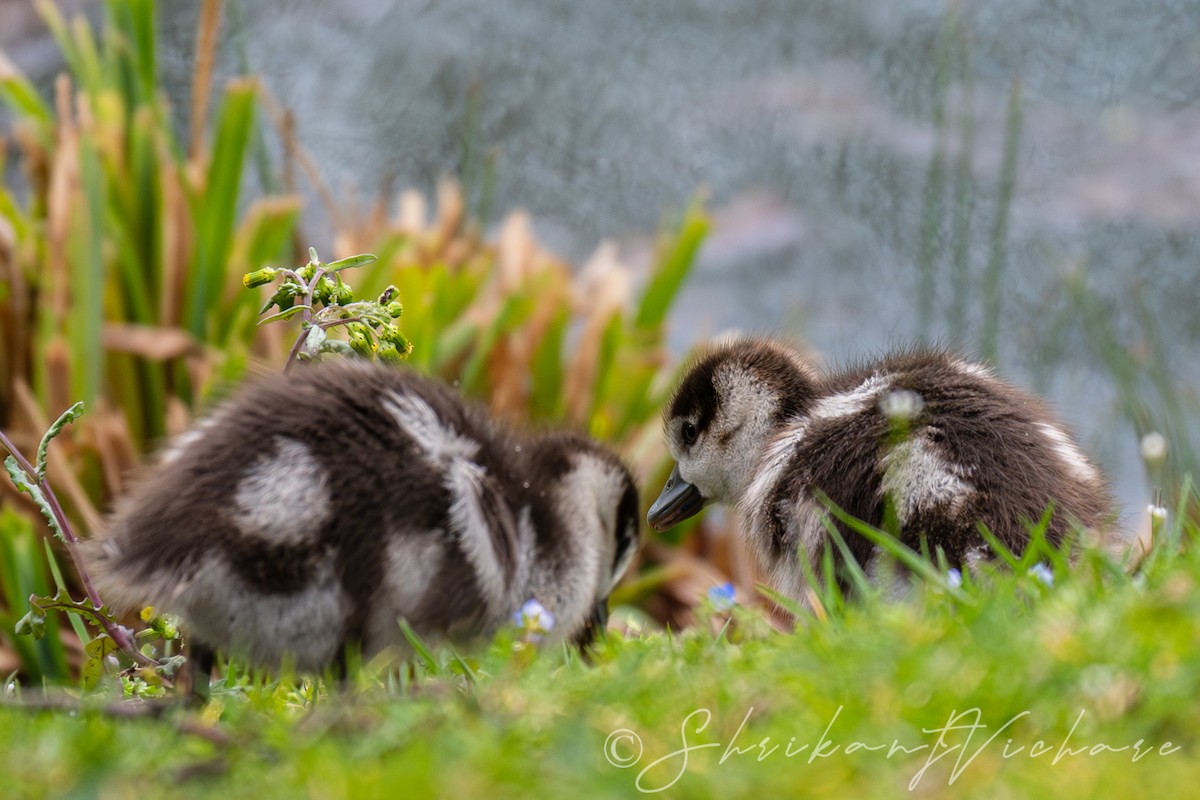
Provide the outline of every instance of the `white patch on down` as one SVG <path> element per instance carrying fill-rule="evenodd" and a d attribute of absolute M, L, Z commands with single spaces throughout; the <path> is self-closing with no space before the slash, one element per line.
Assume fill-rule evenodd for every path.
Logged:
<path fill-rule="evenodd" d="M 799 602 L 806 602 L 809 589 L 808 579 L 801 559 L 806 561 L 814 576 L 820 579 L 821 573 L 820 566 L 827 537 L 825 522 L 828 512 L 814 501 L 806 497 L 797 497 L 788 501 L 789 507 L 775 509 L 781 513 L 790 540 L 797 543 L 796 550 L 783 553 L 783 557 L 771 563 L 767 550 L 756 550 L 760 566 L 769 576 L 769 582 L 778 592 Z M 769 546 L 767 528 L 752 532 L 759 547 Z"/>
<path fill-rule="evenodd" d="M 1100 478 L 1098 473 L 1094 466 L 1089 463 L 1083 454 L 1063 431 L 1055 426 L 1040 422 L 1037 427 L 1050 444 L 1052 448 L 1063 464 L 1076 479 L 1089 484 L 1098 482 Z"/>
<path fill-rule="evenodd" d="M 504 531 L 492 531 L 485 513 L 483 496 L 486 471 L 483 467 L 469 460 L 458 458 L 446 465 L 445 484 L 451 494 L 451 504 L 449 510 L 450 527 L 474 571 L 479 588 L 491 612 L 500 613 L 507 610 L 509 591 L 504 570 L 496 555 L 494 537 L 506 536 Z"/>
<path fill-rule="evenodd" d="M 204 437 L 204 426 L 197 426 L 175 437 L 163 452 L 160 458 L 160 464 L 164 466 L 173 462 L 192 445 Z"/>
<path fill-rule="evenodd" d="M 953 513 L 957 513 L 963 504 L 975 491 L 973 486 L 965 480 L 965 472 L 961 466 L 948 462 L 936 446 L 923 435 L 917 434 L 897 444 L 886 453 L 882 460 L 884 472 L 880 488 L 884 496 L 892 498 L 899 521 L 904 525 L 918 512 L 940 505 L 948 505 Z"/>
<path fill-rule="evenodd" d="M 620 560 L 616 563 L 611 573 L 611 578 L 605 591 L 610 594 L 623 577 L 636 554 L 638 550 L 637 530 L 632 527 L 628 534 L 631 538 L 632 542 L 626 549 Z"/>
<path fill-rule="evenodd" d="M 196 443 L 204 438 L 206 432 L 215 427 L 228 415 L 228 405 L 222 405 L 206 417 L 197 422 L 192 428 L 173 438 L 161 455 L 159 461 L 160 465 L 164 466 L 176 460 Z"/>
<path fill-rule="evenodd" d="M 783 505 L 770 506 L 778 484 L 790 477 L 787 471 L 798 447 L 802 446 L 809 423 L 809 419 L 800 419 L 784 428 L 771 442 L 739 507 L 752 549 L 760 568 L 768 577 L 768 583 L 781 593 L 803 604 L 807 604 L 808 584 L 800 559 L 804 559 L 815 569 L 819 563 L 826 536 L 824 521 L 827 511 L 801 492 L 798 496 L 776 502 Z M 789 541 L 795 542 L 796 548 L 785 553 L 782 558 L 775 558 L 771 517 L 774 512 L 782 522 Z"/>
<path fill-rule="evenodd" d="M 964 375 L 980 380 L 989 381 L 995 379 L 995 376 L 987 366 L 983 364 L 961 360 L 956 360 L 951 364 L 957 371 Z"/>
<path fill-rule="evenodd" d="M 186 580 L 176 569 L 155 572 L 151 578 L 137 585 L 136 604 L 154 606 L 160 610 L 180 616 L 184 628 L 197 641 L 247 657 L 252 663 L 273 666 L 288 662 L 303 671 L 315 671 L 324 667 L 335 657 L 344 637 L 346 620 L 353 605 L 340 586 L 332 562 L 322 564 L 302 591 L 271 595 L 256 591 L 234 572 L 224 558 L 209 553 Z M 123 598 L 127 606 L 133 598 Z"/>
<path fill-rule="evenodd" d="M 495 551 L 494 536 L 504 536 L 504 531 L 492 532 L 484 506 L 486 469 L 473 460 L 480 449 L 480 444 L 450 428 L 426 401 L 414 395 L 391 393 L 382 398 L 382 405 L 406 434 L 412 437 L 430 465 L 443 471 L 443 483 L 451 495 L 449 513 L 451 533 L 460 544 L 474 571 L 480 591 L 491 613 L 508 613 L 510 587 Z"/>
<path fill-rule="evenodd" d="M 979 565 L 987 561 L 990 555 L 990 549 L 985 545 L 979 545 L 968 550 L 964 555 L 964 565 L 974 573 Z"/>
<path fill-rule="evenodd" d="M 834 394 L 820 399 L 814 406 L 809 416 L 814 420 L 831 419 L 855 415 L 874 405 L 880 393 L 889 387 L 891 382 L 891 376 L 875 374 L 849 392 Z"/>
<path fill-rule="evenodd" d="M 884 599 L 890 602 L 900 602 L 912 593 L 914 582 L 910 574 L 901 569 L 894 558 L 877 546 L 872 549 L 865 567 L 865 571 L 868 581 L 882 591 Z"/>
<path fill-rule="evenodd" d="M 417 396 L 395 393 L 391 393 L 382 398 L 382 404 L 403 431 L 413 438 L 430 463 L 436 466 L 444 466 L 456 459 L 473 459 L 479 449 L 479 444 L 448 427 L 427 402 Z"/>
<path fill-rule="evenodd" d="M 739 504 L 742 515 L 747 521 L 752 543 L 758 552 L 769 552 L 770 545 L 767 521 L 769 514 L 768 505 L 778 483 L 786 477 L 786 471 L 790 465 L 797 448 L 801 446 L 809 423 L 807 419 L 801 419 L 784 427 L 770 442 Z"/>
<path fill-rule="evenodd" d="M 260 460 L 239 482 L 235 493 L 233 521 L 244 535 L 278 544 L 298 544 L 310 538 L 327 520 L 331 512 L 331 500 L 326 479 L 326 471 L 304 444 L 294 439 L 279 436 L 275 441 L 276 449 L 274 454 Z"/>
<path fill-rule="evenodd" d="M 625 486 L 624 478 L 606 462 L 581 452 L 573 457 L 571 469 L 558 480 L 551 497 L 564 524 L 559 545 L 551 562 L 536 562 L 529 578 L 529 594 L 542 602 L 556 617 L 557 623 L 551 638 L 569 637 L 581 630 L 596 602 L 606 597 L 613 580 L 612 563 L 614 557 L 616 514 Z"/>
<path fill-rule="evenodd" d="M 445 556 L 445 548 L 435 531 L 403 531 L 392 533 L 384 554 L 383 577 L 379 601 L 372 610 L 365 650 L 374 653 L 390 645 L 404 645 L 404 640 L 398 624 L 400 617 L 416 623 L 415 615 L 424 602 L 434 580 L 442 566 Z"/>

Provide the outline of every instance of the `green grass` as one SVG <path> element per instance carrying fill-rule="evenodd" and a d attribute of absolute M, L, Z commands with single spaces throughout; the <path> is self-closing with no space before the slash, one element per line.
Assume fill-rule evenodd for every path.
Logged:
<path fill-rule="evenodd" d="M 202 710 L 172 709 L 159 719 L 122 719 L 95 706 L 76 714 L 0 708 L 0 790 L 6 797 L 151 795 L 168 790 L 193 796 L 320 797 L 462 796 L 637 796 L 637 788 L 666 788 L 663 796 L 724 798 L 768 794 L 859 797 L 934 796 L 1090 797 L 1148 796 L 1194 783 L 1200 775 L 1196 721 L 1200 718 L 1200 553 L 1162 547 L 1133 575 L 1096 552 L 1084 552 L 1069 569 L 1061 564 L 1050 587 L 1029 572 L 990 570 L 963 585 L 960 597 L 929 584 L 899 604 L 868 597 L 820 620 L 806 616 L 793 634 L 774 631 L 754 609 L 736 608 L 731 622 L 705 607 L 700 624 L 684 633 L 611 634 L 589 663 L 563 650 L 518 651 L 506 635 L 467 660 L 439 650 L 408 673 L 360 672 L 355 687 L 329 693 L 322 683 L 281 681 L 231 672 Z M 1164 541 L 1197 534 L 1172 525 Z"/>

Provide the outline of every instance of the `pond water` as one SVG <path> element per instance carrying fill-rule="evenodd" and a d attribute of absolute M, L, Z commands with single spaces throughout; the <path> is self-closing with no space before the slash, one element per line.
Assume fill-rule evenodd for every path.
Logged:
<path fill-rule="evenodd" d="M 1200 314 L 1200 3 L 1144 0 L 942 2 L 874 0 L 642 0 L 618 3 L 535 0 L 282 0 L 254 3 L 226 4 L 239 18 L 223 39 L 222 70 L 260 72 L 273 94 L 297 112 L 299 134 L 335 187 L 373 193 L 386 175 L 399 185 L 431 189 L 440 175 L 465 170 L 468 187 L 481 192 L 481 153 L 494 156 L 496 215 L 521 206 L 531 212 L 540 239 L 574 261 L 583 261 L 604 238 L 616 239 L 631 262 L 647 259 L 649 240 L 664 218 L 704 190 L 717 225 L 672 320 L 671 346 L 678 352 L 726 328 L 788 331 L 833 360 L 851 360 L 923 337 L 987 351 L 984 328 L 995 315 L 995 360 L 1001 373 L 1048 396 L 1089 452 L 1113 478 L 1119 498 L 1136 518 L 1150 496 L 1137 448 L 1139 430 L 1163 429 L 1180 446 L 1197 432 Z M 163 63 L 186 98 L 197 1 L 164 5 Z M 1114 382 L 1109 338 L 1127 348 L 1131 377 Z M 1004 202 L 1005 144 L 1013 144 L 1011 202 Z M 313 203 L 308 236 L 321 230 L 319 206 Z"/>

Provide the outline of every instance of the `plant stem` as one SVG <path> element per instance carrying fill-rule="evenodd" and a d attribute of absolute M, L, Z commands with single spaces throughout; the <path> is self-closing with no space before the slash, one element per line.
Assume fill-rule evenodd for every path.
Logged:
<path fill-rule="evenodd" d="M 46 500 L 63 536 L 66 547 L 87 596 L 97 610 L 102 608 L 103 604 L 87 570 L 78 548 L 79 542 L 48 480 L 40 479 L 35 468 L 12 443 L 4 433 L 0 430 L 0 442 L 13 456 L 26 474 L 27 479 L 36 484 Z M 126 628 L 98 614 L 105 631 L 121 649 L 127 653 L 135 662 L 145 665 L 157 665 L 157 661 L 146 656 L 137 649 Z"/>
<path fill-rule="evenodd" d="M 298 356 L 300 351 L 307 339 L 312 326 L 312 303 L 315 287 L 326 272 L 323 266 L 316 269 L 311 281 L 304 281 L 297 273 L 291 273 L 296 281 L 305 287 L 302 316 L 302 329 L 291 349 L 282 371 L 286 375 L 293 365 L 298 362 Z"/>

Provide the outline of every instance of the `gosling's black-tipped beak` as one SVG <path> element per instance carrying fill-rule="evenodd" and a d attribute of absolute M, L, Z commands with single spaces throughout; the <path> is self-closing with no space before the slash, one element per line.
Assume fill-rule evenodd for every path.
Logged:
<path fill-rule="evenodd" d="M 697 487 L 681 479 L 678 465 L 676 465 L 670 475 L 661 494 L 649 510 L 647 519 L 652 528 L 658 531 L 664 531 L 699 512 L 707 503 Z"/>

